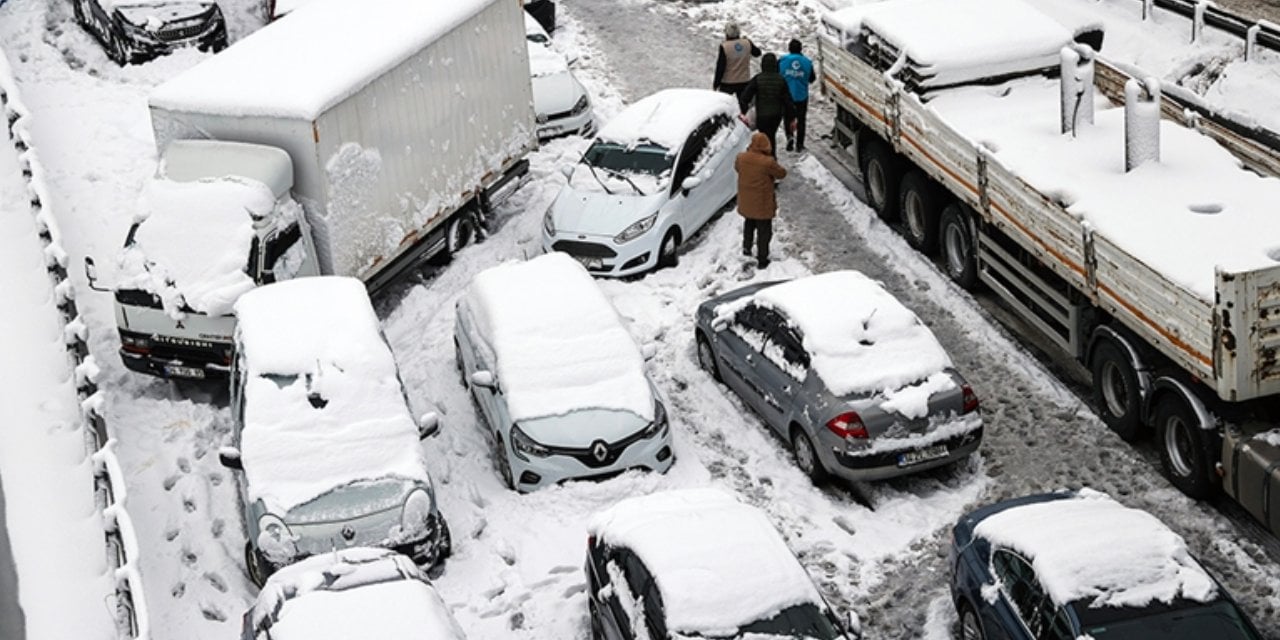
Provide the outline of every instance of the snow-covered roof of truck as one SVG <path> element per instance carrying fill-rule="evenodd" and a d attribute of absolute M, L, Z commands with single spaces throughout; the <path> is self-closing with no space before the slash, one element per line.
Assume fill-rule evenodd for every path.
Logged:
<path fill-rule="evenodd" d="M 987 517 L 977 524 L 973 533 L 997 546 L 1013 549 L 1031 562 L 1041 584 L 1054 602 L 1060 605 L 1078 601 L 1088 602 L 1091 606 L 1140 607 L 1156 601 L 1167 603 L 1178 597 L 1207 603 L 1219 593 L 1213 580 L 1190 554 L 1184 539 L 1151 514 L 1124 506 L 1101 492 L 1084 489 L 1074 497 L 1016 506 Z"/>
<path fill-rule="evenodd" d="M 890 0 L 859 5 L 829 13 L 824 19 L 826 23 L 852 37 L 865 28 L 908 56 L 908 64 L 916 68 L 929 86 L 952 84 L 1057 65 L 1061 48 L 1073 39 L 1072 31 L 1022 0 Z"/>
<path fill-rule="evenodd" d="M 313 0 L 239 41 L 232 46 L 162 84 L 151 93 L 150 105 L 165 109 L 229 115 L 253 115 L 311 120 L 499 0 L 455 0 L 448 2 L 426 2 L 422 0 Z M 513 32 L 513 46 L 522 46 Z M 448 66 L 447 58 L 434 63 Z M 470 55 L 466 51 L 449 55 Z"/>
<path fill-rule="evenodd" d="M 607 123 L 598 134 L 598 139 L 623 145 L 631 145 L 646 141 L 672 150 L 683 144 L 688 134 L 702 122 L 720 112 L 734 118 L 740 112 L 737 100 L 730 95 L 714 91 L 698 89 L 666 89 L 650 95 L 629 106 Z"/>
<path fill-rule="evenodd" d="M 278 147 L 238 142 L 196 139 L 192 140 L 174 140 L 163 150 L 158 176 L 180 182 L 188 182 L 208 178 L 221 178 L 227 176 L 238 176 L 253 179 L 266 185 L 277 199 L 284 197 L 293 186 L 293 165 L 288 153 Z"/>
<path fill-rule="evenodd" d="M 280 515 L 337 487 L 359 481 L 392 478 L 429 483 L 430 479 L 418 442 L 417 427 L 407 407 L 393 356 L 381 335 L 377 318 L 360 280 L 338 277 L 309 277 L 260 287 L 242 296 L 236 304 L 238 356 L 245 375 L 244 420 L 240 445 L 250 499 L 262 499 L 270 512 Z"/>
<path fill-rule="evenodd" d="M 588 530 L 602 544 L 625 547 L 636 554 L 653 575 L 663 599 L 669 631 L 685 634 L 727 635 L 752 622 L 766 619 L 789 607 L 809 603 L 825 606 L 811 579 L 762 510 L 741 503 L 717 489 L 685 489 L 624 499 L 593 517 Z"/>
<path fill-rule="evenodd" d="M 566 414 L 580 409 L 614 409 L 630 411 L 649 421 L 654 418 L 654 398 L 644 370 L 644 360 L 614 308 L 582 265 L 564 253 L 554 252 L 523 262 L 509 262 L 483 271 L 474 278 L 462 301 L 495 350 L 497 372 L 513 421 Z"/>

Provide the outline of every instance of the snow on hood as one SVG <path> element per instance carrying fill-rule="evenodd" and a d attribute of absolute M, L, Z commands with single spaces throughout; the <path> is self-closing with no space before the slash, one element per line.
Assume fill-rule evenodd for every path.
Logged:
<path fill-rule="evenodd" d="M 1102 492 L 1084 489 L 1071 498 L 1016 506 L 987 517 L 977 524 L 973 533 L 996 546 L 1010 548 L 1031 561 L 1038 578 L 1053 601 L 1060 605 L 1082 600 L 1092 607 L 1141 607 L 1157 601 L 1167 603 L 1178 597 L 1206 603 L 1219 595 L 1215 582 L 1189 553 L 1185 540 L 1149 513 L 1123 506 Z"/>
<path fill-rule="evenodd" d="M 140 289 L 160 296 L 166 313 L 179 318 L 184 307 L 209 315 L 228 315 L 239 296 L 254 288 L 255 283 L 247 271 L 250 251 L 255 234 L 253 218 L 271 215 L 276 200 L 267 185 L 245 178 L 229 176 L 219 179 L 180 182 L 159 178 L 149 181 L 143 196 L 142 211 L 132 243 L 125 247 L 118 260 L 116 289 Z"/>
<path fill-rule="evenodd" d="M 565 232 L 614 237 L 636 221 L 657 211 L 667 199 L 665 190 L 660 190 L 653 196 L 638 196 L 624 183 L 611 180 L 601 171 L 601 177 L 617 195 L 610 195 L 601 191 L 581 191 L 567 187 L 562 190 L 552 205 L 552 216 L 556 229 Z M 585 167 L 579 167 L 578 173 L 590 173 Z"/>
<path fill-rule="evenodd" d="M 690 132 L 705 120 L 720 112 L 734 118 L 739 114 L 739 105 L 733 96 L 714 91 L 695 89 L 667 89 L 648 96 L 629 106 L 603 127 L 597 137 L 601 139 L 627 146 L 646 140 L 669 149 L 677 149 L 682 146 Z"/>
<path fill-rule="evenodd" d="M 523 262 L 510 262 L 485 270 L 475 277 L 460 301 L 473 315 L 482 335 L 487 337 L 496 354 L 496 374 L 513 421 L 560 415 L 588 408 L 627 410 L 650 422 L 654 416 L 654 399 L 644 369 L 644 359 L 613 307 L 581 264 L 558 251 Z"/>
<path fill-rule="evenodd" d="M 669 631 L 682 634 L 727 635 L 752 622 L 766 619 L 791 606 L 809 603 L 826 608 L 808 575 L 764 513 L 715 489 L 689 489 L 657 493 L 625 499 L 598 514 L 591 522 L 588 530 L 600 543 L 625 547 L 635 552 L 654 577 L 664 602 Z"/>
<path fill-rule="evenodd" d="M 241 452 L 250 500 L 262 500 L 268 511 L 280 515 L 331 490 L 357 481 L 393 478 L 430 485 L 430 479 L 418 441 L 417 427 L 407 407 L 393 356 L 380 334 L 378 322 L 362 283 L 354 278 L 312 277 L 264 286 L 248 293 L 236 303 L 238 349 L 246 379 Z"/>
<path fill-rule="evenodd" d="M 839 396 L 898 390 L 907 385 L 935 376 L 951 365 L 950 358 L 930 330 L 877 282 L 856 271 L 846 270 L 805 277 L 764 288 L 753 294 L 719 305 L 715 310 L 716 317 L 727 319 L 752 302 L 776 309 L 788 318 L 802 334 L 804 347 L 811 356 L 811 366 L 832 394 Z M 927 391 L 935 388 L 929 383 L 919 387 Z"/>
<path fill-rule="evenodd" d="M 567 62 L 561 54 L 543 44 L 528 41 L 527 46 L 529 54 L 531 76 L 534 78 L 568 72 L 569 68 Z"/>

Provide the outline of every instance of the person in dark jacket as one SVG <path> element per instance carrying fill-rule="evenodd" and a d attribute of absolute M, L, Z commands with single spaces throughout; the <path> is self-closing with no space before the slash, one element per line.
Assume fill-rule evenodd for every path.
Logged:
<path fill-rule="evenodd" d="M 756 111 L 756 129 L 768 137 L 772 155 L 776 156 L 776 132 L 783 121 L 792 118 L 794 111 L 794 104 L 786 81 L 779 72 L 778 60 L 774 54 L 768 53 L 763 55 L 761 63 L 761 72 L 750 80 L 743 92 L 740 104 L 741 111 L 745 114 L 753 103 Z"/>
<path fill-rule="evenodd" d="M 747 38 L 741 36 L 740 29 L 736 23 L 730 22 L 725 25 L 725 39 L 718 48 L 718 57 L 713 82 L 713 90 L 733 95 L 740 99 L 742 91 L 751 77 L 750 61 L 752 57 L 759 57 L 763 52 Z"/>
<path fill-rule="evenodd" d="M 772 221 L 777 211 L 775 181 L 785 178 L 787 171 L 775 160 L 770 139 L 763 133 L 758 131 L 753 133 L 748 149 L 735 158 L 735 169 L 738 174 L 737 208 L 744 220 L 743 235 L 743 255 L 750 256 L 754 237 L 758 267 L 762 269 L 769 265 L 769 247 L 772 235 Z"/>
<path fill-rule="evenodd" d="M 804 152 L 809 86 L 816 78 L 812 61 L 801 53 L 802 43 L 797 39 L 792 39 L 789 43 L 789 53 L 779 61 L 780 71 L 788 86 L 794 106 L 794 117 L 788 119 L 784 128 L 787 139 L 786 150 Z"/>

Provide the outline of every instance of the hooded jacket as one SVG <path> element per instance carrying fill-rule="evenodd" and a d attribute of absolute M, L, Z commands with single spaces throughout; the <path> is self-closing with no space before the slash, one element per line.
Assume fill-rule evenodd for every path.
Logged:
<path fill-rule="evenodd" d="M 771 155 L 772 145 L 767 135 L 756 131 L 752 136 L 748 149 L 737 156 L 735 160 L 735 168 L 738 174 L 738 211 L 745 218 L 760 220 L 773 219 L 776 214 L 776 202 L 774 181 L 785 177 L 788 173 Z"/>
<path fill-rule="evenodd" d="M 757 120 L 781 120 L 785 117 L 792 117 L 794 105 L 787 82 L 779 72 L 779 64 L 775 54 L 764 54 L 761 64 L 762 70 L 748 84 L 743 93 L 741 107 L 744 113 L 748 110 L 754 100 Z"/>

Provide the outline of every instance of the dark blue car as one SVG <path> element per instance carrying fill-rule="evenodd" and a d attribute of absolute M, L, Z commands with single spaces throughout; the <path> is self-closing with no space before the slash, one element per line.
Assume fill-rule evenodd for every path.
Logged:
<path fill-rule="evenodd" d="M 1184 540 L 1148 513 L 1122 506 L 1104 494 L 1083 490 L 1021 497 L 982 507 L 962 517 L 953 529 L 953 545 L 950 555 L 952 597 L 959 615 L 961 640 L 1072 640 L 1086 635 L 1096 640 L 1257 640 L 1261 637 L 1222 586 L 1187 552 Z"/>

